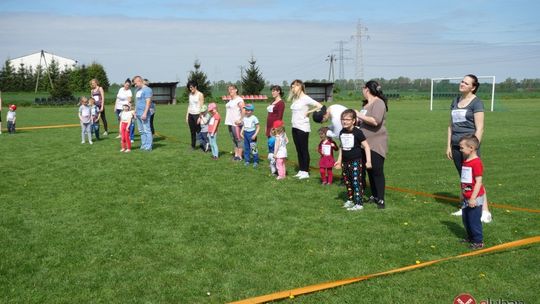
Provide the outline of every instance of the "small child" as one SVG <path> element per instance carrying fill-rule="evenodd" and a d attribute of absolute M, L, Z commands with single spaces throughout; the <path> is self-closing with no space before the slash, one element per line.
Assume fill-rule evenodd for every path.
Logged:
<path fill-rule="evenodd" d="M 321 140 L 318 146 L 318 151 L 321 156 L 319 163 L 320 172 L 322 185 L 331 185 L 333 180 L 333 176 L 332 169 L 335 163 L 334 155 L 333 151 L 338 151 L 339 149 L 337 145 L 329 135 L 329 127 L 323 127 L 319 129 L 319 135 Z"/>
<path fill-rule="evenodd" d="M 480 144 L 478 138 L 472 134 L 462 137 L 459 144 L 460 150 L 463 154 L 464 158 L 461 174 L 462 202 L 462 218 L 465 229 L 467 233 L 467 238 L 462 241 L 470 243 L 470 249 L 479 249 L 484 247 L 481 217 L 482 213 L 482 206 L 485 200 L 485 190 L 482 182 L 483 170 L 483 165 L 481 160 L 477 154 L 477 150 Z"/>
<path fill-rule="evenodd" d="M 359 128 L 355 126 L 357 118 L 356 111 L 352 109 L 348 109 L 341 113 L 341 121 L 343 128 L 340 133 L 341 148 L 339 151 L 339 157 L 335 164 L 336 169 L 342 168 L 342 175 L 345 186 L 347 190 L 348 199 L 343 206 L 345 208 L 350 211 L 357 211 L 363 209 L 363 205 L 362 164 L 362 145 L 365 151 L 366 157 L 365 168 L 371 168 L 371 153 L 369 145 L 363 133 Z"/>
<path fill-rule="evenodd" d="M 100 131 L 99 125 L 99 121 L 101 114 L 100 110 L 99 109 L 95 103 L 95 99 L 90 97 L 89 101 L 89 105 L 91 110 L 91 133 L 95 133 L 96 140 L 100 140 L 99 133 L 99 129 Z"/>
<path fill-rule="evenodd" d="M 81 137 L 82 139 L 81 144 L 85 144 L 85 134 L 86 134 L 88 138 L 89 144 L 93 144 L 92 140 L 91 129 L 92 122 L 91 109 L 89 105 L 88 104 L 88 99 L 84 96 L 80 98 L 80 105 L 78 115 L 80 120 L 81 130 Z"/>
<path fill-rule="evenodd" d="M 14 134 L 16 131 L 16 105 L 12 104 L 9 106 L 9 110 L 6 117 L 7 123 L 8 134 Z"/>
<path fill-rule="evenodd" d="M 130 104 L 123 104 L 123 110 L 120 114 L 120 124 L 121 144 L 121 148 L 120 152 L 124 152 L 128 153 L 131 151 L 130 128 L 130 126 L 132 123 L 133 116 L 135 115 L 134 111 L 130 110 Z"/>
<path fill-rule="evenodd" d="M 268 149 L 269 152 L 267 158 L 269 162 L 270 172 L 271 170 L 271 175 L 276 175 L 277 173 L 276 160 L 274 157 L 275 142 L 276 138 L 271 129 L 270 132 L 270 136 L 267 141 Z"/>
<path fill-rule="evenodd" d="M 209 142 L 213 160 L 217 160 L 219 156 L 219 152 L 217 144 L 217 134 L 219 125 L 221 118 L 217 111 L 217 107 L 216 103 L 210 103 L 208 106 L 208 111 L 211 116 L 208 123 L 208 132 Z"/>
<path fill-rule="evenodd" d="M 250 163 L 251 155 L 253 155 L 253 167 L 256 168 L 258 167 L 259 160 L 257 144 L 257 136 L 260 129 L 259 122 L 258 118 L 253 114 L 254 108 L 254 104 L 248 104 L 244 106 L 245 111 L 245 115 L 242 120 L 243 124 L 240 134 L 244 141 L 244 157 L 245 165 L 249 167 Z"/>
<path fill-rule="evenodd" d="M 200 109 L 200 112 L 199 117 L 197 120 L 197 124 L 200 125 L 200 132 L 197 133 L 197 140 L 199 143 L 200 147 L 202 151 L 207 152 L 209 151 L 208 130 L 209 121 L 210 119 L 210 115 L 207 110 L 207 106 L 203 104 Z"/>
<path fill-rule="evenodd" d="M 280 180 L 285 179 L 286 173 L 286 166 L 287 150 L 286 146 L 289 141 L 285 132 L 283 120 L 275 120 L 272 126 L 272 133 L 276 138 L 274 146 L 274 151 L 273 156 L 276 161 L 276 164 L 278 175 L 275 179 Z"/>

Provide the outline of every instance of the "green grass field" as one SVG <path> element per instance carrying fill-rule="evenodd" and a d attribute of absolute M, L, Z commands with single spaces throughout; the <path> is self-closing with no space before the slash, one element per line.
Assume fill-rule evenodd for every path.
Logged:
<path fill-rule="evenodd" d="M 265 161 L 258 170 L 230 161 L 231 142 L 223 124 L 219 135 L 220 159 L 214 162 L 209 155 L 189 148 L 188 128 L 184 121 L 185 105 L 158 106 L 155 120 L 157 136 L 153 153 L 121 153 L 110 104 L 107 113 L 112 134 L 91 146 L 80 144 L 80 127 L 31 130 L 24 127 L 77 124 L 76 108 L 20 107 L 17 111 L 17 135 L 0 134 L 0 303 L 222 303 L 304 286 L 375 273 L 470 251 L 457 241 L 465 235 L 461 219 L 449 215 L 458 207 L 455 202 L 390 190 L 386 194 L 387 209 L 381 210 L 370 204 L 361 212 L 353 213 L 343 210 L 344 187 L 319 185 L 318 170 L 314 170 L 310 179 L 301 181 L 291 178 L 279 182 L 270 176 Z M 450 303 L 457 294 L 469 292 L 478 300 L 500 299 L 537 303 L 540 278 L 540 246 L 535 244 L 490 254 L 444 262 L 426 268 L 378 278 L 286 300 L 292 303 Z M 482 149 L 485 172 L 484 181 L 492 203 L 539 210 L 540 130 L 538 123 L 540 103 L 535 99 L 504 100 L 504 111 L 486 112 L 486 129 Z M 385 167 L 388 186 L 457 198 L 459 180 L 452 163 L 444 157 L 448 111 L 429 111 L 429 100 L 391 102 L 388 121 L 390 151 Z M 488 247 L 540 234 L 540 214 L 492 207 L 494 222 L 484 225 L 485 242 Z M 316 166 L 318 136 L 311 132 L 311 166 Z M 288 174 L 295 174 L 296 153 L 291 141 Z M 255 113 L 266 124 L 263 104 L 256 104 Z M 359 102 L 344 102 L 346 106 L 359 108 Z M 259 145 L 260 151 L 267 151 L 264 138 Z M 288 110 L 285 121 L 291 121 Z"/>

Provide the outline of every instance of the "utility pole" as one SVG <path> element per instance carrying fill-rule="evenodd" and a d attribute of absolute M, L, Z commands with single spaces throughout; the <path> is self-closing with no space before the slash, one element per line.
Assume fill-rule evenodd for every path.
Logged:
<path fill-rule="evenodd" d="M 364 37 L 369 40 L 369 36 L 365 34 L 369 28 L 362 26 L 360 18 L 357 23 L 356 34 L 351 37 L 351 38 L 356 40 L 356 56 L 355 61 L 356 59 L 355 72 L 355 85 L 357 90 L 363 85 L 364 79 L 363 53 L 362 46 L 362 40 Z"/>

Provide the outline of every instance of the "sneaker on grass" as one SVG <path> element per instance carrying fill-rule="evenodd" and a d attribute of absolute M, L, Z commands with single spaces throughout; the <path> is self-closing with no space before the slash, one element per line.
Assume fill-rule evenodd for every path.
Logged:
<path fill-rule="evenodd" d="M 462 216 L 462 209 L 459 209 L 458 211 L 451 213 L 451 215 L 456 216 Z"/>
<path fill-rule="evenodd" d="M 343 205 L 343 208 L 350 208 L 354 206 L 354 203 L 351 201 L 350 200 L 346 201 Z"/>
<path fill-rule="evenodd" d="M 359 204 L 354 205 L 353 207 L 349 208 L 346 209 L 349 211 L 359 211 L 363 209 L 363 206 Z"/>
<path fill-rule="evenodd" d="M 481 222 L 485 223 L 489 223 L 492 222 L 492 216 L 490 212 L 488 211 L 482 211 L 481 220 Z"/>

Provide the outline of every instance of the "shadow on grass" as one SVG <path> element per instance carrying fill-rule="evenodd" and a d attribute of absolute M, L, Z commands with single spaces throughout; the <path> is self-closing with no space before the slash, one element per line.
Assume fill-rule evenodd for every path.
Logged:
<path fill-rule="evenodd" d="M 454 234 L 457 238 L 463 238 L 466 236 L 466 232 L 464 228 L 459 224 L 455 222 L 447 221 L 442 221 L 440 222 L 446 226 L 447 226 L 448 230 Z"/>

